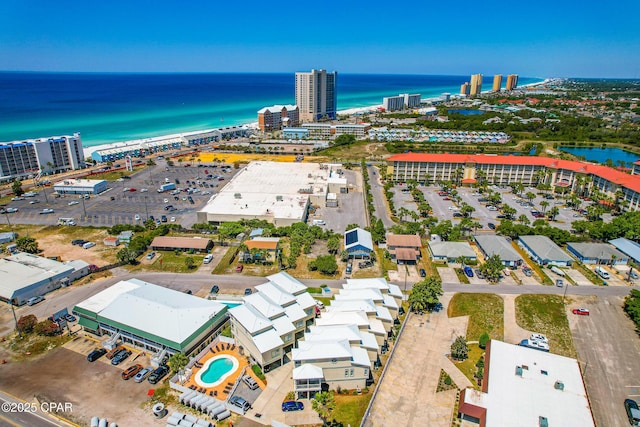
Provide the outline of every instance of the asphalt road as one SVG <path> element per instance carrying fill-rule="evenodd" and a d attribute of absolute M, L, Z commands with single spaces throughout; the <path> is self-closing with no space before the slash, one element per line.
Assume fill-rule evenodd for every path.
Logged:
<path fill-rule="evenodd" d="M 0 427 L 41 427 L 64 426 L 64 424 L 47 419 L 46 416 L 40 413 L 40 407 L 37 405 L 32 407 L 29 401 L 28 410 L 19 410 L 24 408 L 25 403 L 20 401 L 0 392 L 0 405 L 2 408 L 0 411 Z M 37 411 L 32 411 L 37 408 Z"/>
<path fill-rule="evenodd" d="M 378 218 L 382 219 L 383 224 L 387 229 L 396 224 L 390 217 L 387 209 L 384 192 L 384 188 L 379 179 L 379 172 L 377 168 L 373 166 L 368 166 L 369 180 L 371 185 L 371 189 L 375 211 L 374 215 Z"/>

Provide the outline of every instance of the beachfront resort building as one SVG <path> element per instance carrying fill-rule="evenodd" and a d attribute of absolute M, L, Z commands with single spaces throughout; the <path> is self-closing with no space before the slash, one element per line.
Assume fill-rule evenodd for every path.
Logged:
<path fill-rule="evenodd" d="M 458 417 L 484 427 L 525 426 L 595 426 L 579 365 L 577 360 L 562 356 L 495 340 L 491 340 L 486 348 L 483 382 L 481 390 L 467 388 L 461 391 L 458 410 Z"/>
<path fill-rule="evenodd" d="M 509 91 L 515 90 L 517 87 L 518 79 L 518 75 L 516 74 L 511 74 L 507 76 L 506 86 L 506 90 Z"/>
<path fill-rule="evenodd" d="M 293 105 L 274 105 L 270 107 L 264 107 L 258 111 L 258 125 L 261 131 L 268 132 L 279 130 L 288 127 L 294 127 L 299 125 L 299 111 L 297 106 Z"/>
<path fill-rule="evenodd" d="M 12 179 L 26 177 L 30 175 L 36 176 L 40 173 L 49 173 L 80 169 L 84 167 L 84 156 L 80 132 L 70 135 L 0 143 L 0 181 L 6 181 Z"/>
<path fill-rule="evenodd" d="M 422 183 L 430 183 L 444 181 L 451 181 L 458 184 L 467 185 L 483 182 L 495 185 L 508 185 L 515 182 L 520 182 L 524 185 L 534 187 L 540 183 L 550 185 L 560 191 L 567 193 L 589 194 L 592 190 L 596 189 L 612 199 L 616 199 L 616 192 L 620 191 L 623 195 L 618 204 L 628 211 L 640 211 L 640 176 L 629 174 L 606 166 L 584 162 L 555 159 L 550 157 L 450 154 L 404 153 L 391 156 L 387 159 L 390 164 L 390 173 L 395 181 L 404 182 L 415 180 Z"/>
<path fill-rule="evenodd" d="M 92 195 L 100 194 L 108 189 L 108 184 L 106 180 L 73 179 L 65 179 L 54 184 L 54 191 L 59 194 Z"/>
<path fill-rule="evenodd" d="M 297 222 L 306 222 L 310 205 L 325 206 L 328 193 L 338 193 L 346 186 L 344 178 L 335 177 L 340 166 L 314 163 L 291 163 L 256 161 L 250 163 L 226 184 L 220 192 L 212 196 L 208 203 L 197 213 L 197 222 L 208 222 L 216 225 L 226 221 L 238 221 L 242 219 L 262 219 L 279 226 L 287 226 Z"/>
<path fill-rule="evenodd" d="M 460 90 L 460 95 L 462 95 L 469 96 L 470 92 L 470 86 L 469 82 L 466 82 L 462 84 Z"/>
<path fill-rule="evenodd" d="M 268 282 L 255 287 L 256 292 L 243 298 L 243 304 L 233 307 L 229 311 L 231 322 L 231 330 L 236 343 L 266 372 L 285 363 L 285 356 L 293 347 L 297 339 L 302 337 L 306 328 L 312 324 L 316 313 L 314 300 L 307 291 L 307 287 L 284 271 L 267 277 Z"/>
<path fill-rule="evenodd" d="M 314 122 L 324 119 L 336 119 L 337 111 L 337 72 L 330 73 L 325 70 L 314 70 L 307 72 L 296 72 L 295 77 L 295 98 L 297 107 L 299 108 L 300 122 Z"/>
<path fill-rule="evenodd" d="M 226 322 L 228 307 L 224 304 L 160 286 L 134 278 L 121 281 L 102 291 L 75 306 L 73 311 L 84 330 L 100 336 L 110 336 L 106 343 L 110 348 L 120 341 L 124 344 L 152 352 L 173 354 L 179 352 L 188 355 L 199 352 L 217 336 Z"/>
<path fill-rule="evenodd" d="M 168 135 L 116 143 L 97 149 L 91 153 L 91 158 L 97 162 L 106 162 L 124 159 L 127 157 L 144 157 L 151 154 L 178 150 L 182 148 L 195 147 L 232 138 L 249 136 L 250 132 L 249 128 L 245 126 L 234 126 L 223 128 Z"/>
<path fill-rule="evenodd" d="M 492 91 L 495 92 L 500 92 L 502 84 L 502 77 L 504 77 L 500 74 L 495 74 L 497 75 L 494 75 Z"/>
<path fill-rule="evenodd" d="M 421 94 L 401 94 L 397 96 L 387 97 L 383 97 L 383 108 L 387 111 L 395 111 L 415 108 L 420 105 Z"/>
<path fill-rule="evenodd" d="M 479 96 L 482 92 L 483 75 L 481 74 L 475 74 L 471 76 L 470 93 L 471 96 Z"/>

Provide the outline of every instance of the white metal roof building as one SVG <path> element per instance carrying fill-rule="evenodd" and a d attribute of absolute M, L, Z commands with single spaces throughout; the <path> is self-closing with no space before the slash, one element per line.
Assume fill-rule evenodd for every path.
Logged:
<path fill-rule="evenodd" d="M 296 340 L 302 337 L 305 329 L 313 320 L 315 313 L 315 302 L 304 285 L 286 273 L 282 272 L 267 277 L 268 282 L 255 287 L 256 293 L 243 297 L 244 304 L 230 309 L 231 325 L 233 336 L 241 347 L 264 369 L 279 366 L 284 362 L 284 356 L 293 346 Z"/>
<path fill-rule="evenodd" d="M 499 341 L 491 340 L 486 349 L 484 378 L 481 391 L 468 388 L 462 391 L 460 397 L 459 413 L 467 419 L 475 419 L 481 427 L 559 426 L 595 426 L 592 414 L 577 360 Z"/>
<path fill-rule="evenodd" d="M 541 265 L 553 265 L 567 267 L 571 265 L 573 258 L 565 252 L 547 236 L 529 235 L 531 236 L 520 236 L 518 240 L 518 244 L 523 250 L 529 254 L 533 261 Z"/>
<path fill-rule="evenodd" d="M 356 228 L 345 232 L 344 238 L 344 245 L 346 250 L 350 257 L 368 257 L 374 248 L 371 233 L 361 228 Z"/>
<path fill-rule="evenodd" d="M 180 352 L 188 355 L 205 347 L 226 321 L 227 306 L 223 304 L 152 284 L 135 278 L 119 282 L 75 306 L 73 310 L 79 317 L 79 323 L 85 329 L 101 335 L 106 334 L 114 336 L 118 335 L 125 343 L 156 352 L 166 350 L 170 353 Z"/>
<path fill-rule="evenodd" d="M 107 181 L 103 180 L 73 179 L 65 179 L 54 184 L 54 190 L 60 194 L 99 194 L 107 190 Z"/>
<path fill-rule="evenodd" d="M 314 163 L 292 163 L 255 161 L 250 163 L 226 184 L 218 194 L 214 194 L 206 205 L 197 213 L 199 222 L 221 223 L 227 221 L 237 221 L 241 219 L 260 219 L 268 221 L 277 226 L 284 226 L 306 221 L 309 204 L 324 205 L 328 188 L 330 169 Z"/>
<path fill-rule="evenodd" d="M 11 301 L 16 305 L 25 304 L 29 298 L 43 295 L 61 287 L 65 280 L 70 280 L 75 270 L 74 265 L 67 264 L 30 254 L 20 252 L 6 258 L 0 259 L 0 299 L 7 302 Z"/>

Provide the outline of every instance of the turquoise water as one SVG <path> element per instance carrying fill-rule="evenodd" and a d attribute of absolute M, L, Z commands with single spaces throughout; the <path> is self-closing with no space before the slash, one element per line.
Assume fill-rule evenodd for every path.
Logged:
<path fill-rule="evenodd" d="M 628 164 L 636 161 L 640 159 L 640 156 L 618 148 L 580 148 L 560 147 L 560 150 L 578 156 L 583 157 L 589 161 L 601 163 L 605 163 L 609 158 L 613 163 L 615 167 L 621 164 L 618 162 L 625 162 L 624 165 L 629 166 Z"/>
<path fill-rule="evenodd" d="M 225 305 L 230 309 L 236 307 L 240 305 L 242 305 L 242 303 L 229 302 L 219 301 L 217 301 Z"/>
<path fill-rule="evenodd" d="M 213 384 L 220 380 L 221 378 L 232 370 L 234 365 L 233 361 L 229 358 L 225 357 L 223 358 L 217 359 L 210 363 L 205 372 L 202 373 L 200 377 L 204 383 Z"/>
<path fill-rule="evenodd" d="M 161 73 L 40 73 L 0 72 L 0 142 L 68 134 L 80 131 L 84 147 L 129 140 L 250 123 L 257 121 L 257 109 L 275 104 L 295 103 L 294 74 L 222 73 L 215 74 L 201 73 L 183 74 Z M 467 76 L 339 74 L 338 79 L 338 110 L 382 104 L 382 97 L 405 93 L 420 93 L 423 98 L 436 97 L 444 92 L 459 93 L 460 84 L 468 80 Z M 519 83 L 524 84 L 539 82 L 543 79 L 521 77 Z"/>

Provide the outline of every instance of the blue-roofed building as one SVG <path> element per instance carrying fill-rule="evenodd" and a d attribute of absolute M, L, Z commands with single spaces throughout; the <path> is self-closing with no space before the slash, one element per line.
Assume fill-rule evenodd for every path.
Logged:
<path fill-rule="evenodd" d="M 263 232 L 263 228 L 257 228 L 252 230 L 251 231 L 249 237 L 251 239 L 262 236 Z"/>
<path fill-rule="evenodd" d="M 356 228 L 346 232 L 344 238 L 345 249 L 350 257 L 357 258 L 369 257 L 371 252 L 373 251 L 373 243 L 371 233 L 360 228 Z"/>
<path fill-rule="evenodd" d="M 624 238 L 620 238 L 612 240 L 608 242 L 618 250 L 631 258 L 635 263 L 640 263 L 640 244 L 631 240 Z"/>

